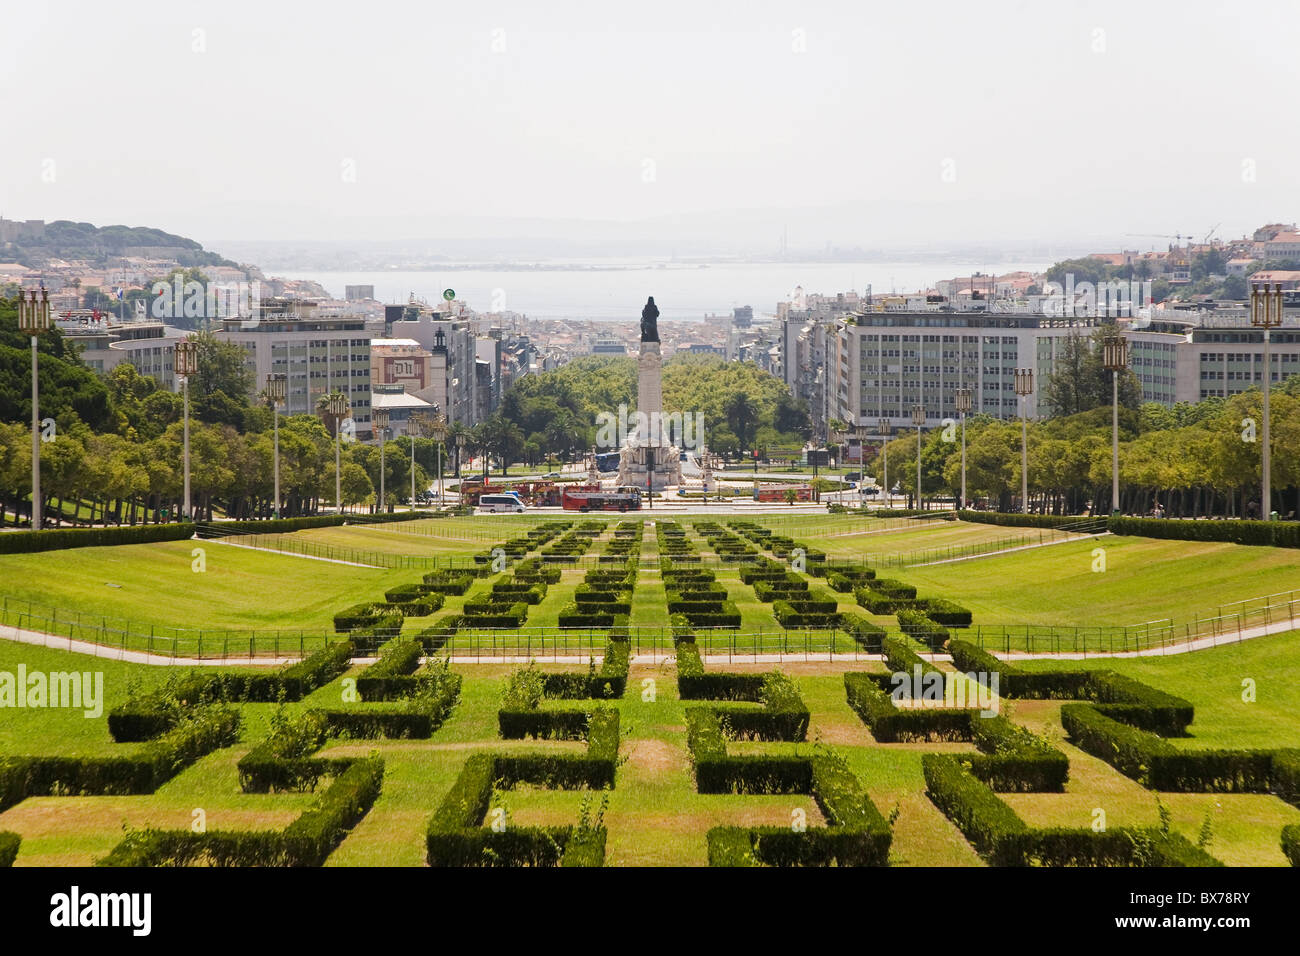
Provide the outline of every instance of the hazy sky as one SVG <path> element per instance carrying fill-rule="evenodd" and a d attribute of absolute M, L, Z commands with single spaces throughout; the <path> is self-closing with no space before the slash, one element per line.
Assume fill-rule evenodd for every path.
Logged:
<path fill-rule="evenodd" d="M 199 238 L 368 238 L 494 234 L 541 228 L 483 219 L 649 220 L 647 231 L 738 233 L 795 218 L 803 240 L 885 242 L 892 238 L 1111 235 L 1210 231 L 1233 237 L 1264 222 L 1300 215 L 1300 125 L 1293 121 L 1300 10 L 1295 1 L 1209 2 L 761 2 L 302 3 L 172 2 L 9 3 L 0 19 L 0 215 L 150 225 Z M 1165 240 L 1131 239 L 1144 248 Z"/>

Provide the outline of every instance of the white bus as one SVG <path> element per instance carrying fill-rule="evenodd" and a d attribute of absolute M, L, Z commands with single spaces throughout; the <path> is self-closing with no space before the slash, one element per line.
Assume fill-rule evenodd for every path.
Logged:
<path fill-rule="evenodd" d="M 525 510 L 525 506 L 515 494 L 490 494 L 479 497 L 479 508 L 481 512 L 490 513 L 504 512 L 511 513 L 520 513 Z"/>

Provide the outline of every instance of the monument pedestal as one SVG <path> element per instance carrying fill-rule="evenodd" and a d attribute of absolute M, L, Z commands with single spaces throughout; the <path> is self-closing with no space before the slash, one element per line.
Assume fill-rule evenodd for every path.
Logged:
<path fill-rule="evenodd" d="M 660 491 L 671 485 L 680 485 L 682 481 L 679 449 L 670 442 L 663 428 L 662 393 L 662 359 L 660 343 L 643 339 L 638 364 L 638 394 L 637 427 L 620 452 L 619 485 Z"/>

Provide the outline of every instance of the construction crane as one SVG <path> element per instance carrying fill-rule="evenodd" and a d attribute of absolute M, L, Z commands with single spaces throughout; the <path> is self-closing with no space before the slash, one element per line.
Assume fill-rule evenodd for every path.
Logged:
<path fill-rule="evenodd" d="M 1213 225 L 1209 231 L 1206 235 L 1203 241 L 1203 244 L 1209 244 L 1211 238 L 1217 230 L 1221 224 L 1221 223 Z"/>
<path fill-rule="evenodd" d="M 1126 234 L 1127 236 L 1134 237 L 1163 238 L 1174 238 L 1180 246 L 1185 238 L 1188 242 L 1194 237 L 1190 234 L 1175 234 L 1171 235 L 1165 234 Z"/>

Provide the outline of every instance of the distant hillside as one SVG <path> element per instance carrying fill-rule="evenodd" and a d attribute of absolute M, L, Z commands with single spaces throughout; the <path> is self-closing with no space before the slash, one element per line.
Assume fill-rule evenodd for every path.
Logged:
<path fill-rule="evenodd" d="M 234 262 L 205 249 L 196 241 L 153 228 L 116 225 L 97 227 L 90 223 L 61 220 L 45 224 L 44 235 L 37 237 L 23 236 L 0 249 L 0 256 L 33 268 L 41 268 L 51 259 L 84 260 L 100 265 L 110 258 L 135 255 L 156 258 L 174 258 L 183 266 L 239 266 Z"/>

